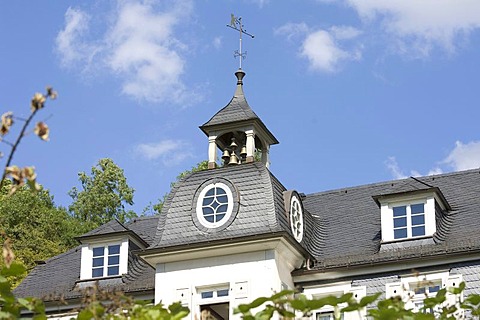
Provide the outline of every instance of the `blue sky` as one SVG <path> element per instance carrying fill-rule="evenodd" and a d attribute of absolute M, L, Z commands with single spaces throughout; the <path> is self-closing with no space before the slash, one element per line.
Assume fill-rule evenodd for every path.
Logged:
<path fill-rule="evenodd" d="M 0 112 L 13 111 L 16 116 L 28 117 L 30 96 L 51 84 L 59 93 L 59 97 L 38 114 L 36 121 L 45 120 L 51 129 L 50 142 L 44 142 L 31 134 L 24 139 L 14 161 L 18 166 L 35 165 L 39 182 L 51 191 L 57 204 L 67 206 L 72 202 L 66 192 L 78 185 L 77 172 L 88 171 L 100 158 L 111 157 L 124 171 L 130 185 L 136 189 L 134 210 L 140 213 L 149 203 L 163 197 L 177 174 L 207 158 L 208 139 L 198 127 L 229 102 L 235 89 L 234 71 L 239 67 L 232 54 L 238 47 L 238 34 L 226 27 L 232 13 L 243 18 L 244 27 L 256 37 L 243 40 L 247 56 L 242 65 L 246 75 L 244 88 L 248 102 L 281 143 L 271 148 L 271 170 L 287 188 L 309 193 L 405 177 L 480 167 L 480 88 L 480 2 L 473 0 L 335 0 L 153 1 L 18 1 L 0 3 Z M 0 144 L 0 150 L 8 154 L 8 145 Z M 5 138 L 13 139 L 15 131 Z"/>

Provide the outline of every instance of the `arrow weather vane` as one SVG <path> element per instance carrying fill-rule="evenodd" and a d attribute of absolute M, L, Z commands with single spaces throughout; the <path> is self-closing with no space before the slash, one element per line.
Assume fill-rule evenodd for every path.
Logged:
<path fill-rule="evenodd" d="M 231 14 L 231 20 L 230 25 L 226 26 L 229 27 L 235 30 L 239 31 L 239 50 L 234 51 L 234 57 L 240 57 L 239 62 L 239 68 L 242 69 L 242 60 L 246 58 L 247 51 L 243 52 L 242 49 L 242 34 L 243 34 L 247 35 L 254 39 L 254 35 L 251 34 L 246 32 L 247 31 L 243 29 L 242 18 L 240 17 L 235 17 L 234 14 Z"/>

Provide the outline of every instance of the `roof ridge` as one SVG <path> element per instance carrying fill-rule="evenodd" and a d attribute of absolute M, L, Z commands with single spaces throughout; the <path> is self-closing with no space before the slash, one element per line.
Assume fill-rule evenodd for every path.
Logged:
<path fill-rule="evenodd" d="M 388 180 L 354 186 L 333 189 L 322 191 L 306 194 L 307 198 L 312 196 L 329 194 L 336 193 L 341 191 L 354 190 L 364 189 L 382 185 L 395 183 L 397 184 L 403 182 L 409 182 L 407 181 L 414 177 L 407 177 L 407 178 Z M 416 177 L 415 180 L 422 179 L 430 179 L 434 180 L 436 178 L 440 178 L 452 176 L 459 175 L 471 174 L 477 172 L 480 174 L 480 168 L 472 169 L 457 171 L 450 172 L 446 173 Z M 427 184 L 422 181 L 421 184 Z"/>

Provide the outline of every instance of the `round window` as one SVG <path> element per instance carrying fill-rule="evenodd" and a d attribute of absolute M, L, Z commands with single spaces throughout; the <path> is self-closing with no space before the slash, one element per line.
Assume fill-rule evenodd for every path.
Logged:
<path fill-rule="evenodd" d="M 296 241 L 301 242 L 303 238 L 303 212 L 302 207 L 300 201 L 296 196 L 292 196 L 290 204 L 290 222 L 291 228 L 293 235 L 296 240 Z"/>
<path fill-rule="evenodd" d="M 210 184 L 203 188 L 199 195 L 197 202 L 196 211 L 198 221 L 204 226 L 208 228 L 216 228 L 221 226 L 229 220 L 233 210 L 233 196 L 229 187 L 223 183 L 213 183 L 215 184 Z"/>

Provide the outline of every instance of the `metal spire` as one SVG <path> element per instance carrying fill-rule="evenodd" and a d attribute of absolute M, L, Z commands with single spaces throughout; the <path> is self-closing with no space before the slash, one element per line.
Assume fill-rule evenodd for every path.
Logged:
<path fill-rule="evenodd" d="M 231 21 L 229 25 L 226 26 L 229 27 L 235 30 L 239 31 L 239 50 L 234 51 L 234 57 L 240 57 L 239 62 L 239 69 L 242 69 L 242 60 L 246 58 L 247 51 L 243 52 L 242 49 L 242 34 L 243 34 L 247 35 L 254 39 L 254 35 L 247 33 L 245 29 L 243 29 L 242 18 L 240 17 L 235 17 L 234 14 L 231 14 Z"/>

